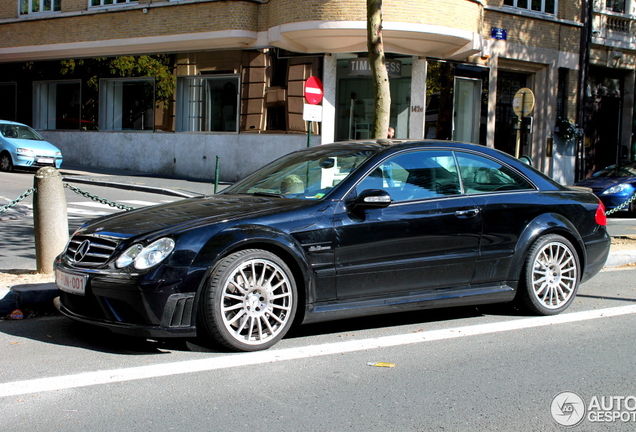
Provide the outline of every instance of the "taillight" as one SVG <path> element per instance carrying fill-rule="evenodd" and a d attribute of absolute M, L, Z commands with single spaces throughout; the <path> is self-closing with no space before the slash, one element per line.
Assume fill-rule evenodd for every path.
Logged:
<path fill-rule="evenodd" d="M 595 215 L 595 220 L 598 225 L 605 226 L 607 225 L 607 217 L 605 213 L 605 208 L 602 202 L 599 201 L 599 202 Z"/>

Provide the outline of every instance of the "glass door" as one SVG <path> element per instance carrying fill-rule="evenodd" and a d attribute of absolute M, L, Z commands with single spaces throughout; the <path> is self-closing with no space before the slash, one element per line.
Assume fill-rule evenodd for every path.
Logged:
<path fill-rule="evenodd" d="M 482 81 L 478 79 L 459 77 L 455 77 L 453 115 L 453 140 L 474 143 L 479 143 L 480 110 L 481 102 L 480 98 L 482 85 Z"/>

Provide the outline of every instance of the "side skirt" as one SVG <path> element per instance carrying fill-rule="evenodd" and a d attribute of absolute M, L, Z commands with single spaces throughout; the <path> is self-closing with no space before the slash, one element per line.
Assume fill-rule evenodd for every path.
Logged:
<path fill-rule="evenodd" d="M 436 290 L 422 293 L 380 298 L 364 299 L 354 299 L 347 301 L 333 301 L 308 305 L 303 324 L 325 321 L 399 312 L 404 311 L 441 308 L 448 307 L 510 302 L 514 299 L 516 291 L 515 287 L 505 284 L 495 286 L 479 287 L 468 287 L 457 289 Z"/>

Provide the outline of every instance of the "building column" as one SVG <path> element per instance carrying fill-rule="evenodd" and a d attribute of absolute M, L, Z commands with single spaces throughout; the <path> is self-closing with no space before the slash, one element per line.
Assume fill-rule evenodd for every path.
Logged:
<path fill-rule="evenodd" d="M 410 116 L 408 139 L 423 139 L 425 131 L 426 97 L 427 63 L 426 58 L 414 57 L 412 65 Z"/>
<path fill-rule="evenodd" d="M 337 75 L 337 60 L 335 55 L 325 54 L 323 60 L 323 93 L 322 109 L 321 144 L 333 143 L 335 139 L 335 130 L 336 112 L 335 107 L 337 95 L 336 93 Z"/>

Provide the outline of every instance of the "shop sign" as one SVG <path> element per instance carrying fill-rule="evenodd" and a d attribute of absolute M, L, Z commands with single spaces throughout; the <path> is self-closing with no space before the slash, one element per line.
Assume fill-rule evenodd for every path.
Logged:
<path fill-rule="evenodd" d="M 358 58 L 349 60 L 349 69 L 348 76 L 371 76 L 371 70 L 370 63 L 368 58 Z M 401 69 L 402 63 L 398 60 L 386 60 L 386 66 L 389 77 L 396 78 L 401 77 Z"/>

